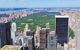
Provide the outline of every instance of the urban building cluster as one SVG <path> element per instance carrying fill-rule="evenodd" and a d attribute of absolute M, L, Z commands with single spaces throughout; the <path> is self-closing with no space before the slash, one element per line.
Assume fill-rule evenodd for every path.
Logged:
<path fill-rule="evenodd" d="M 68 34 L 70 33 L 68 32 L 69 30 L 68 26 L 69 27 L 68 21 L 69 23 L 68 19 L 69 21 L 69 16 L 55 16 L 56 21 L 55 24 L 55 31 L 51 31 L 49 25 L 49 23 L 47 23 L 45 28 L 41 28 L 40 26 L 36 26 L 36 31 L 34 32 L 32 32 L 29 28 L 28 24 L 26 23 L 24 30 L 24 31 L 19 33 L 17 30 L 17 27 L 15 22 L 11 23 L 7 21 L 4 23 L 0 23 L 0 48 L 2 48 L 6 45 L 19 46 L 19 49 L 22 50 L 75 50 L 75 44 L 74 46 L 73 41 L 70 41 L 71 39 L 70 40 Z"/>
<path fill-rule="evenodd" d="M 4 23 L 6 21 L 4 20 L 10 21 L 20 18 L 24 17 L 28 15 L 33 14 L 33 12 L 31 11 L 24 11 L 20 10 L 22 11 L 14 11 L 2 13 L 0 13 L 0 23 Z"/>

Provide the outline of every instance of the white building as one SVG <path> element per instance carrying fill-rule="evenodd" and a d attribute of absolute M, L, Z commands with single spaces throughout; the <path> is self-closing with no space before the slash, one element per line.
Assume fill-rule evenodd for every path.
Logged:
<path fill-rule="evenodd" d="M 11 25 L 11 37 L 13 41 L 13 43 L 16 39 L 16 23 L 14 21 Z"/>
<path fill-rule="evenodd" d="M 48 34 L 48 39 L 47 37 L 48 40 L 47 45 L 48 43 L 47 49 L 50 50 L 54 50 L 52 49 L 57 50 L 57 43 L 55 33 L 56 32 L 52 31 Z"/>

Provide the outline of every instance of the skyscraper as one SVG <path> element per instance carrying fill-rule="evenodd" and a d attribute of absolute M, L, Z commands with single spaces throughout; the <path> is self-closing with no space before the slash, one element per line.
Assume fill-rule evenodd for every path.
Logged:
<path fill-rule="evenodd" d="M 26 36 L 26 34 L 29 30 L 30 31 L 28 24 L 26 24 L 24 29 L 23 36 Z"/>
<path fill-rule="evenodd" d="M 40 50 L 44 50 L 47 49 L 47 38 L 49 31 L 50 30 L 46 28 L 42 28 L 40 31 L 39 36 L 39 46 L 40 44 L 39 48 Z"/>
<path fill-rule="evenodd" d="M 54 31 L 51 31 L 48 35 L 47 42 L 48 40 L 47 45 L 47 49 L 50 50 L 54 50 L 52 49 L 57 50 L 57 45 L 56 36 Z"/>
<path fill-rule="evenodd" d="M 11 35 L 11 30 L 10 32 L 11 27 L 10 22 L 5 22 L 7 23 L 0 23 L 0 44 L 1 42 L 0 46 L 2 46 L 0 48 L 4 46 L 5 45 L 11 45 L 12 44 Z"/>
<path fill-rule="evenodd" d="M 11 37 L 13 41 L 14 42 L 16 38 L 16 23 L 14 21 L 11 25 Z"/>
<path fill-rule="evenodd" d="M 34 45 L 35 47 L 34 42 L 34 32 L 28 31 L 26 33 L 27 41 L 28 41 L 27 45 L 28 43 L 28 49 L 30 50 L 34 50 L 35 49 Z"/>
<path fill-rule="evenodd" d="M 56 31 L 57 39 L 57 43 L 60 43 L 63 47 L 64 43 L 67 43 L 68 41 L 68 20 L 69 16 L 55 16 L 56 20 Z"/>
<path fill-rule="evenodd" d="M 40 42 L 39 38 L 41 37 L 39 36 L 40 34 L 41 27 L 37 26 L 36 29 L 36 31 L 34 35 L 34 39 L 36 48 L 37 48 L 41 45 L 40 44 L 39 42 Z"/>
<path fill-rule="evenodd" d="M 37 27 L 36 32 L 34 36 L 35 41 L 35 45 L 39 50 L 43 50 L 47 49 L 47 40 L 48 34 L 50 30 L 50 29 L 51 28 L 47 27 L 48 25 L 49 27 L 49 23 L 48 23 L 46 27 L 46 28 L 42 28 L 38 26 Z"/>

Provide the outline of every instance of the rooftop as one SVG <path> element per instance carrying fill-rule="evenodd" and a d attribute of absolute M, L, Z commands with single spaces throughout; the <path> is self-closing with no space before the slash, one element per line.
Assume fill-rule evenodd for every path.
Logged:
<path fill-rule="evenodd" d="M 19 46 L 10 45 L 6 45 L 0 50 L 19 50 Z"/>
<path fill-rule="evenodd" d="M 64 15 L 58 15 L 54 17 L 59 18 L 69 18 L 69 16 L 67 15 L 62 16 Z"/>

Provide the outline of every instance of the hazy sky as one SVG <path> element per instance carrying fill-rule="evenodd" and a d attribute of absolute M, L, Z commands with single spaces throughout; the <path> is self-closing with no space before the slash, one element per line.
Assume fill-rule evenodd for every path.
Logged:
<path fill-rule="evenodd" d="M 80 7 L 80 0 L 0 0 L 0 8 L 7 8 L 5 7 L 9 8 L 10 6 L 10 8 L 17 7 Z"/>

